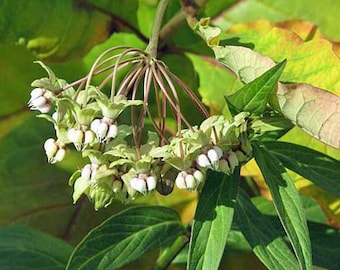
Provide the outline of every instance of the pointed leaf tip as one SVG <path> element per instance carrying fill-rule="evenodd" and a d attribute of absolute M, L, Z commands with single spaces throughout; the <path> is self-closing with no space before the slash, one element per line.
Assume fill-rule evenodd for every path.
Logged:
<path fill-rule="evenodd" d="M 282 73 L 286 63 L 286 60 L 284 60 L 261 75 L 243 87 L 238 91 L 230 96 L 226 97 L 228 104 L 232 113 L 236 114 L 242 111 L 250 112 L 255 115 L 259 115 L 264 112 L 271 94 L 272 94 L 274 89 L 276 89 L 278 82 L 279 78 Z"/>

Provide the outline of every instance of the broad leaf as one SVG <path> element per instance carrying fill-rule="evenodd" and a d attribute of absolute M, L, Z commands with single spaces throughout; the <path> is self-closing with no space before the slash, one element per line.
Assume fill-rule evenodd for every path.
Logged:
<path fill-rule="evenodd" d="M 252 247 L 254 252 L 263 263 L 271 270 L 276 269 L 298 269 L 299 267 L 298 262 L 285 242 L 282 237 L 281 232 L 276 229 L 268 218 L 259 212 L 244 192 L 239 192 L 237 199 L 236 210 L 235 214 L 237 218 L 237 223 L 242 232 Z"/>
<path fill-rule="evenodd" d="M 324 154 L 302 146 L 294 144 L 282 142 L 267 142 L 263 144 L 270 151 L 281 161 L 284 166 L 306 178 L 336 197 L 340 197 L 340 181 L 339 183 L 340 175 L 340 162 Z"/>
<path fill-rule="evenodd" d="M 215 54 L 215 58 L 224 65 L 236 74 L 240 79 L 244 83 L 248 83 L 260 76 L 275 65 L 275 62 L 271 59 L 256 52 L 255 52 L 248 48 L 239 46 L 215 46 L 212 48 Z"/>
<path fill-rule="evenodd" d="M 290 84 L 288 85 L 283 85 L 278 89 L 277 96 L 280 109 L 283 115 L 305 131 L 318 139 L 335 148 L 340 150 L 340 97 L 337 96 L 331 93 L 309 85 L 303 84 Z"/>
<path fill-rule="evenodd" d="M 244 111 L 249 112 L 255 115 L 259 115 L 264 112 L 268 102 L 270 96 L 277 87 L 278 80 L 285 66 L 285 60 L 267 71 L 263 74 L 243 87 L 232 95 L 226 97 L 229 107 L 234 110 L 234 114 Z"/>
<path fill-rule="evenodd" d="M 325 220 L 319 220 L 323 223 L 309 221 L 313 219 L 317 220 L 315 214 L 320 215 L 320 209 L 314 209 L 320 207 L 315 203 L 307 202 L 313 200 L 308 197 L 302 197 L 306 214 L 308 217 L 308 226 L 310 233 L 312 248 L 313 264 L 316 266 L 322 267 L 327 269 L 336 270 L 340 267 L 339 247 L 340 235 L 340 230 L 324 224 Z M 252 202 L 261 213 L 266 215 L 272 226 L 274 226 L 276 231 L 281 231 L 281 234 L 284 233 L 281 228 L 283 228 L 277 217 L 271 215 L 275 215 L 275 211 L 273 208 L 272 202 L 264 199 L 263 197 L 257 197 L 252 199 Z M 319 211 L 319 214 L 315 213 Z"/>
<path fill-rule="evenodd" d="M 321 2 L 305 0 L 296 1 L 294 0 L 276 1 L 274 2 L 270 0 L 249 0 L 245 1 L 238 1 L 237 5 L 223 13 L 213 21 L 215 25 L 221 26 L 225 29 L 236 23 L 245 22 L 252 22 L 256 20 L 263 19 L 279 22 L 286 21 L 292 19 L 301 19 L 314 22 L 329 38 L 339 42 L 340 38 L 340 34 L 337 27 L 338 11 L 340 8 L 340 3 L 337 1 L 329 0 L 325 0 Z"/>
<path fill-rule="evenodd" d="M 308 229 L 306 220 L 298 192 L 297 191 L 292 180 L 289 175 L 276 157 L 263 146 L 259 146 L 255 144 L 254 147 L 254 153 L 255 159 L 262 173 L 271 193 L 277 212 L 289 238 L 299 262 L 301 269 L 308 270 L 312 269 L 311 248 Z"/>
<path fill-rule="evenodd" d="M 0 29 L 0 42 L 13 43 L 17 42 L 32 51 L 40 58 L 47 58 L 55 60 L 61 60 L 83 56 L 93 46 L 109 37 L 110 31 L 111 18 L 95 9 L 89 9 L 85 2 L 79 1 L 75 4 L 71 1 L 64 0 L 44 1 L 35 0 L 22 2 L 20 5 L 9 1 L 2 1 L 0 8 L 2 23 Z"/>
<path fill-rule="evenodd" d="M 189 56 L 193 63 L 196 71 L 199 77 L 199 93 L 202 98 L 202 102 L 209 107 L 211 114 L 218 114 L 226 111 L 227 106 L 224 97 L 225 96 L 235 92 L 238 88 L 242 87 L 242 83 L 230 72 L 226 68 L 213 58 L 207 57 L 198 56 L 191 53 Z"/>
<path fill-rule="evenodd" d="M 39 231 L 34 230 L 28 227 L 14 226 L 10 226 L 8 227 L 4 227 L 0 229 L 0 264 L 2 270 L 25 269 L 57 270 L 64 270 L 68 259 L 73 249 L 74 248 L 65 242 Z"/>
<path fill-rule="evenodd" d="M 179 216 L 174 210 L 168 208 L 153 206 L 155 207 L 140 206 L 128 209 L 113 216 L 94 229 L 82 240 L 73 253 L 67 265 L 67 270 L 78 269 L 118 269 L 124 265 L 134 260 L 148 251 L 164 246 L 175 239 L 184 232 Z"/>
<path fill-rule="evenodd" d="M 308 223 L 311 236 L 312 246 L 312 253 L 314 264 L 330 270 L 336 270 L 340 269 L 340 248 L 339 244 L 340 240 L 340 232 L 339 230 L 323 224 L 313 223 Z"/>
<path fill-rule="evenodd" d="M 272 24 L 267 21 L 258 21 L 249 24 L 235 25 L 226 36 L 228 39 L 237 36 L 240 44 L 245 44 L 244 46 L 248 46 L 247 44 L 251 44 L 251 48 L 258 53 L 265 55 L 277 62 L 287 59 L 287 64 L 280 80 L 287 82 L 296 82 L 310 84 L 316 87 L 339 93 L 339 89 L 338 85 L 339 81 L 340 63 L 339 58 L 332 49 L 336 47 L 336 43 L 332 43 L 320 36 L 313 36 L 313 28 L 309 31 L 313 39 L 304 41 L 304 39 L 296 34 L 296 28 L 304 28 L 305 24 L 296 25 L 294 29 L 288 30 L 284 28 L 285 24 Z M 279 44 L 274 46 L 271 44 Z"/>
<path fill-rule="evenodd" d="M 234 211 L 234 206 L 238 188 L 239 180 L 239 171 L 237 169 L 232 175 L 228 176 L 221 173 L 209 172 L 205 185 L 200 196 L 193 223 L 191 239 L 189 249 L 188 270 L 204 269 L 209 270 L 218 269 L 226 243 L 229 231 L 232 223 Z"/>
<path fill-rule="evenodd" d="M 325 44 L 325 40 L 317 40 L 312 43 L 305 43 L 295 35 L 279 35 L 288 31 L 277 29 L 277 31 L 268 33 L 269 42 L 262 44 L 262 35 L 259 40 L 257 49 L 269 55 L 273 55 L 275 60 L 280 60 L 284 57 L 287 57 L 288 64 L 282 76 L 284 80 L 294 81 L 301 80 L 306 83 L 313 83 L 317 80 L 322 82 L 317 85 L 332 90 L 337 90 L 338 74 L 340 71 L 340 63 L 338 58 L 331 50 L 330 44 Z M 288 84 L 278 86 L 278 107 L 274 102 L 270 103 L 277 109 L 280 109 L 285 116 L 313 136 L 326 143 L 338 149 L 340 142 L 338 130 L 340 119 L 338 110 L 339 98 L 321 89 L 305 84 Z M 229 68 L 246 84 L 273 66 L 273 60 L 247 48 L 239 46 L 219 46 L 215 43 L 211 44 L 209 40 L 219 40 L 220 36 L 220 32 L 216 31 L 216 27 L 211 27 L 204 25 L 202 21 L 198 26 L 198 31 L 205 39 L 208 45 L 211 46 L 215 54 L 216 59 Z M 283 54 L 281 50 L 273 49 L 268 51 L 268 44 L 272 44 L 273 35 L 281 38 L 287 47 L 287 53 Z M 318 61 L 325 62 L 324 59 L 328 60 L 324 65 L 325 69 L 320 67 L 317 63 L 313 66 L 318 68 L 314 71 L 307 72 L 305 76 L 301 74 L 305 65 Z M 291 40 L 291 37 L 297 38 L 296 43 L 290 43 L 285 40 Z M 311 53 L 306 56 L 306 51 L 314 51 L 318 54 Z M 319 80 L 320 76 L 327 78 L 324 80 Z M 329 105 L 331 110 L 326 111 Z M 302 111 L 298 111 L 301 107 Z"/>

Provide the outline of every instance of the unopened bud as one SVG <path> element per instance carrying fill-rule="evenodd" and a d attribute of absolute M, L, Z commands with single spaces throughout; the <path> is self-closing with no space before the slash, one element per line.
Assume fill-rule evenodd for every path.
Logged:
<path fill-rule="evenodd" d="M 86 144 L 86 145 L 94 142 L 95 140 L 95 135 L 93 131 L 89 130 L 87 130 L 86 132 L 85 130 L 84 138 L 85 136 L 84 140 L 84 144 Z"/>
<path fill-rule="evenodd" d="M 118 128 L 116 124 L 111 124 L 107 133 L 107 138 L 115 138 L 117 136 L 118 132 Z"/>
<path fill-rule="evenodd" d="M 83 140 L 84 135 L 83 131 L 78 129 L 72 128 L 69 130 L 68 131 L 68 139 L 73 143 L 77 144 L 81 144 Z"/>
<path fill-rule="evenodd" d="M 196 159 L 197 164 L 202 167 L 205 168 L 210 168 L 211 166 L 211 164 L 208 158 L 205 154 L 200 154 Z"/>
<path fill-rule="evenodd" d="M 47 156 L 49 157 L 50 156 L 54 156 L 56 153 L 58 149 L 58 145 L 57 145 L 55 140 L 53 138 L 49 138 L 49 139 L 45 141 L 44 146 L 45 151 Z"/>
<path fill-rule="evenodd" d="M 30 94 L 31 98 L 34 99 L 38 97 L 43 96 L 46 91 L 47 90 L 45 90 L 41 88 L 36 88 L 32 90 Z"/>
<path fill-rule="evenodd" d="M 204 178 L 205 178 L 203 173 L 199 170 L 195 170 L 195 173 L 194 171 L 193 175 L 196 181 L 198 186 L 202 184 L 204 182 Z"/>
<path fill-rule="evenodd" d="M 151 191 L 155 189 L 157 184 L 157 182 L 155 176 L 151 176 L 153 175 L 149 176 L 146 178 L 146 182 L 148 191 Z"/>
<path fill-rule="evenodd" d="M 57 152 L 54 158 L 55 161 L 53 163 L 62 161 L 66 155 L 66 150 L 64 148 L 60 148 Z"/>
<path fill-rule="evenodd" d="M 234 168 L 238 166 L 239 165 L 239 161 L 236 155 L 233 151 L 231 151 L 228 153 L 228 157 L 227 158 L 229 162 L 230 166 L 231 173 L 234 169 Z"/>
<path fill-rule="evenodd" d="M 185 178 L 185 181 L 187 189 L 192 190 L 196 189 L 197 186 L 196 181 L 193 175 L 189 174 L 187 174 Z"/>
<path fill-rule="evenodd" d="M 132 188 L 143 194 L 147 192 L 147 186 L 145 181 L 144 180 L 137 177 L 135 177 L 130 180 L 130 184 Z"/>
<path fill-rule="evenodd" d="M 81 171 L 81 177 L 86 180 L 89 181 L 91 177 L 92 171 L 91 166 L 92 165 L 89 164 L 85 165 Z"/>
<path fill-rule="evenodd" d="M 219 171 L 223 172 L 224 173 L 229 174 L 230 172 L 230 167 L 228 161 L 224 159 L 220 159 L 222 160 L 219 160 Z"/>
<path fill-rule="evenodd" d="M 186 189 L 187 187 L 185 182 L 185 178 L 182 172 L 180 172 L 176 178 L 175 182 L 177 187 L 181 189 Z"/>
<path fill-rule="evenodd" d="M 117 193 L 121 191 L 123 187 L 123 183 L 119 180 L 114 180 L 112 184 L 112 189 L 114 193 Z"/>

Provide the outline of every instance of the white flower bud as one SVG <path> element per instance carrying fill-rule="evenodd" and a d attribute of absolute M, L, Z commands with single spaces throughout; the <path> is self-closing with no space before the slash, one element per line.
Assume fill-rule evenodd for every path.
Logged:
<path fill-rule="evenodd" d="M 96 133 L 97 133 L 98 129 L 99 126 L 101 122 L 100 119 L 97 119 L 93 120 L 90 127 L 93 132 Z"/>
<path fill-rule="evenodd" d="M 193 175 L 196 181 L 198 187 L 201 183 L 205 182 L 204 181 L 204 177 L 203 173 L 199 170 L 195 170 L 195 173 L 194 171 Z"/>
<path fill-rule="evenodd" d="M 52 138 L 50 138 L 44 142 L 44 147 L 46 154 L 49 163 L 53 164 L 62 160 L 63 160 L 66 154 L 66 150 L 63 148 L 61 148 L 57 141 L 56 141 Z"/>
<path fill-rule="evenodd" d="M 197 164 L 202 167 L 205 168 L 211 168 L 211 164 L 209 159 L 208 158 L 205 154 L 200 154 L 196 159 Z"/>
<path fill-rule="evenodd" d="M 107 133 L 107 138 L 115 138 L 117 136 L 118 132 L 118 128 L 116 124 L 111 124 L 109 127 L 109 129 Z"/>
<path fill-rule="evenodd" d="M 207 155 L 209 159 L 213 169 L 217 169 L 218 165 L 219 157 L 217 151 L 214 149 L 209 149 L 207 153 Z"/>
<path fill-rule="evenodd" d="M 50 162 L 53 163 L 54 163 L 62 161 L 66 155 L 66 150 L 64 148 L 60 148 L 57 152 L 54 158 L 54 162 Z"/>
<path fill-rule="evenodd" d="M 107 124 L 102 122 L 98 127 L 97 133 L 96 134 L 98 138 L 99 141 L 102 142 L 105 140 L 108 130 L 108 126 Z"/>
<path fill-rule="evenodd" d="M 31 100 L 32 108 L 34 107 L 38 108 L 45 105 L 47 103 L 47 99 L 43 96 L 42 96 L 35 98 Z"/>
<path fill-rule="evenodd" d="M 223 152 L 221 148 L 219 146 L 214 146 L 213 148 L 216 152 L 219 160 L 223 155 Z"/>
<path fill-rule="evenodd" d="M 107 139 L 116 137 L 118 133 L 118 128 L 116 124 L 112 124 L 113 120 L 106 117 L 102 118 L 104 119 L 95 119 L 91 124 L 91 130 L 95 132 L 97 138 L 100 142 L 104 142 L 108 140 Z"/>
<path fill-rule="evenodd" d="M 195 179 L 193 175 L 189 174 L 187 174 L 185 178 L 185 181 L 187 189 L 191 190 L 195 190 L 197 188 L 197 184 Z"/>
<path fill-rule="evenodd" d="M 143 194 L 147 192 L 147 188 L 146 183 L 144 180 L 145 179 L 142 179 L 135 177 L 130 180 L 130 184 L 132 188 Z"/>
<path fill-rule="evenodd" d="M 31 97 L 28 103 L 29 108 L 32 110 L 38 110 L 42 113 L 47 113 L 51 108 L 52 107 L 50 103 L 51 94 L 47 95 L 49 93 L 45 90 L 40 88 L 36 88 L 32 90 L 30 95 Z"/>
<path fill-rule="evenodd" d="M 31 98 L 34 99 L 38 97 L 43 96 L 46 91 L 47 90 L 45 90 L 41 88 L 36 88 L 32 90 L 30 94 Z"/>
<path fill-rule="evenodd" d="M 81 171 L 81 177 L 86 180 L 89 181 L 91 178 L 92 171 L 91 166 L 92 165 L 89 164 L 85 165 Z"/>
<path fill-rule="evenodd" d="M 148 191 L 151 191 L 155 189 L 157 184 L 157 182 L 155 176 L 151 176 L 153 175 L 149 176 L 146 178 L 146 182 Z"/>
<path fill-rule="evenodd" d="M 86 144 L 86 145 L 94 142 L 95 138 L 95 135 L 93 131 L 89 130 L 87 130 L 86 132 L 85 130 L 84 138 L 85 136 L 84 140 L 84 144 Z"/>
<path fill-rule="evenodd" d="M 45 141 L 44 146 L 45 151 L 47 156 L 50 157 L 54 156 L 58 150 L 58 145 L 57 145 L 55 140 L 53 138 L 49 138 L 49 139 Z"/>
<path fill-rule="evenodd" d="M 78 129 L 72 128 L 68 130 L 68 139 L 72 142 L 76 144 L 81 144 L 83 140 L 84 135 L 83 131 Z"/>
<path fill-rule="evenodd" d="M 42 113 L 48 113 L 51 109 L 52 105 L 49 103 L 46 104 L 38 108 L 38 110 Z"/>
<path fill-rule="evenodd" d="M 180 172 L 177 176 L 175 182 L 177 187 L 181 189 L 186 189 L 187 187 L 185 182 L 185 178 L 182 172 Z"/>

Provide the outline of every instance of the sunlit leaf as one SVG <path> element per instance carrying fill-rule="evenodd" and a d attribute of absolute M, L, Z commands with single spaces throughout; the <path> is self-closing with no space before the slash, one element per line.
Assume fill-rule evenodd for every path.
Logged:
<path fill-rule="evenodd" d="M 214 46 L 213 49 L 216 59 L 236 74 L 240 78 L 243 83 L 248 83 L 260 76 L 275 65 L 274 61 L 268 57 L 264 56 L 245 47 L 235 46 Z"/>
<path fill-rule="evenodd" d="M 242 85 L 233 74 L 226 69 L 226 68 L 213 58 L 203 57 L 191 54 L 189 56 L 193 62 L 195 69 L 198 74 L 199 78 L 199 94 L 201 95 L 203 103 L 208 106 L 212 114 L 215 114 L 225 112 L 226 108 L 226 104 L 224 96 L 229 95 L 236 91 L 236 89 L 240 88 Z"/>
<path fill-rule="evenodd" d="M 264 264 L 270 269 L 298 269 L 299 267 L 298 262 L 283 239 L 281 232 L 277 230 L 272 224 L 269 219 L 260 213 L 245 194 L 245 193 L 240 190 L 237 198 L 236 211 L 237 223 L 246 238 L 252 247 L 255 253 Z"/>
<path fill-rule="evenodd" d="M 260 168 L 271 193 L 275 207 L 282 223 L 286 231 L 302 269 L 312 269 L 311 248 L 308 229 L 306 220 L 298 192 L 297 191 L 292 180 L 289 175 L 276 157 L 263 146 L 254 145 L 254 153 L 255 159 Z"/>
<path fill-rule="evenodd" d="M 327 0 L 320 2 L 311 2 L 307 0 L 294 1 L 294 0 L 279 1 L 263 0 L 260 1 L 256 0 L 248 0 L 246 1 L 239 1 L 237 5 L 234 5 L 232 9 L 227 10 L 222 16 L 218 16 L 213 22 L 217 25 L 225 29 L 236 23 L 249 22 L 261 19 L 266 19 L 275 22 L 280 22 L 292 19 L 301 19 L 314 22 L 329 38 L 339 42 L 340 38 L 340 35 L 336 25 L 336 22 L 338 18 L 338 11 L 340 7 L 340 3 L 331 0 Z"/>
<path fill-rule="evenodd" d="M 53 270 L 64 270 L 69 257 L 73 249 L 74 248 L 65 242 L 41 232 L 32 229 L 28 227 L 14 226 L 0 228 L 0 259 L 1 269 L 5 270 L 20 269 L 30 269 Z"/>
<path fill-rule="evenodd" d="M 233 175 L 229 176 L 225 175 L 222 173 L 209 173 L 201 194 L 196 211 L 194 221 L 192 227 L 192 232 L 189 249 L 188 270 L 204 269 L 217 270 L 219 266 L 232 222 L 234 211 L 234 207 L 239 181 L 239 173 L 236 169 Z"/>
<path fill-rule="evenodd" d="M 268 100 L 271 94 L 273 94 L 273 90 L 276 90 L 279 78 L 284 68 L 286 62 L 285 61 L 278 64 L 274 67 L 270 69 L 260 76 L 243 87 L 232 95 L 226 97 L 227 102 L 230 106 L 230 109 L 234 110 L 236 114 L 243 111 L 249 112 L 255 115 L 259 115 L 263 113 L 267 105 Z"/>
<path fill-rule="evenodd" d="M 326 155 L 308 148 L 293 144 L 282 142 L 266 142 L 264 144 L 268 150 L 272 152 L 282 163 L 286 167 L 292 170 L 326 190 L 335 196 L 340 197 L 340 181 L 339 183 L 340 175 L 340 162 Z"/>
<path fill-rule="evenodd" d="M 277 95 L 281 112 L 294 123 L 313 136 L 335 148 L 340 150 L 340 97 L 326 91 L 304 84 L 289 84 L 279 88 Z"/>
<path fill-rule="evenodd" d="M 155 206 L 154 207 L 140 206 L 128 209 L 113 216 L 94 229 L 82 240 L 73 253 L 69 261 L 66 269 L 70 270 L 73 269 L 118 269 L 124 265 L 134 260 L 143 254 L 153 249 L 165 246 L 175 239 L 184 232 L 184 229 L 178 215 L 174 210 L 167 208 Z"/>
<path fill-rule="evenodd" d="M 283 28 L 278 24 L 272 24 L 267 21 L 259 21 L 246 24 L 236 25 L 230 29 L 226 38 L 237 36 L 240 43 L 245 45 L 250 44 L 253 50 L 272 59 L 277 62 L 287 59 L 287 64 L 280 80 L 286 82 L 296 82 L 310 84 L 316 87 L 326 89 L 340 95 L 339 87 L 340 60 L 333 50 L 334 44 L 327 40 L 321 37 L 305 41 L 295 33 L 289 30 Z"/>

